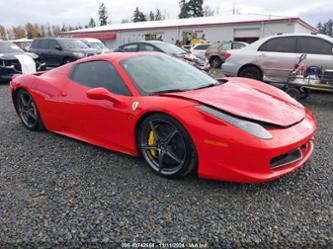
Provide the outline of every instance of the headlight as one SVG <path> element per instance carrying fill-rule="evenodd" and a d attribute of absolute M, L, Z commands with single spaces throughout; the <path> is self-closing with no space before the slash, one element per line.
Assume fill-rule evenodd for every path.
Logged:
<path fill-rule="evenodd" d="M 81 52 L 73 52 L 73 55 L 76 57 L 81 58 L 85 56 L 85 54 Z"/>
<path fill-rule="evenodd" d="M 265 128 L 260 125 L 256 123 L 238 118 L 225 113 L 206 106 L 201 105 L 196 107 L 199 108 L 199 109 L 213 116 L 230 124 L 259 138 L 264 139 L 270 139 L 273 137 L 272 136 Z"/>

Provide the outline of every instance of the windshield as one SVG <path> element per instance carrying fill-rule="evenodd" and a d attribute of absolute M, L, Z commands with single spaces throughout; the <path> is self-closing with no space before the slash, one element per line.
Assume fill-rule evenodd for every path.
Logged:
<path fill-rule="evenodd" d="M 103 43 L 101 42 L 88 42 L 89 47 L 99 49 L 104 49 L 105 47 Z"/>
<path fill-rule="evenodd" d="M 8 42 L 0 42 L 0 53 L 24 53 L 24 51 L 15 44 Z"/>
<path fill-rule="evenodd" d="M 213 44 L 208 47 L 209 51 L 211 49 L 215 49 L 219 47 L 220 45 L 221 47 L 221 43 L 219 42 L 217 42 Z"/>
<path fill-rule="evenodd" d="M 219 84 L 216 80 L 192 66 L 178 59 L 162 54 L 156 54 L 152 55 L 142 55 L 129 58 L 122 61 L 121 65 L 130 77 L 142 95 L 149 95 L 160 92 L 171 91 L 181 91 L 192 90 L 209 86 L 213 84 Z"/>
<path fill-rule="evenodd" d="M 185 54 L 187 53 L 184 49 L 180 48 L 179 47 L 169 43 L 155 43 L 154 45 L 159 48 L 163 51 L 168 54 Z"/>
<path fill-rule="evenodd" d="M 67 40 L 59 40 L 59 41 L 61 44 L 63 48 L 68 49 L 83 49 L 81 48 L 85 49 L 89 47 L 81 41 L 79 40 L 69 39 L 65 39 Z"/>

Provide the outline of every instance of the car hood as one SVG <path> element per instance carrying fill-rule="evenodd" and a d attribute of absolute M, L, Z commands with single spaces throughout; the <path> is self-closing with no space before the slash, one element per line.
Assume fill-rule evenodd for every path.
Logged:
<path fill-rule="evenodd" d="M 300 104 L 279 89 L 273 87 L 257 81 L 238 78 L 229 80 L 228 82 L 217 86 L 196 90 L 174 93 L 169 93 L 165 95 L 184 98 L 196 101 L 202 104 L 216 108 L 229 113 L 243 118 L 271 124 L 283 127 L 287 127 L 299 122 L 305 117 L 305 108 Z"/>
<path fill-rule="evenodd" d="M 39 56 L 33 53 L 25 52 L 27 53 L 20 52 L 22 53 L 18 52 L 20 53 L 9 53 L 1 54 L 0 52 L 0 59 L 7 60 L 17 60 L 16 54 L 17 55 L 24 55 L 22 54 L 29 56 L 34 59 L 37 59 L 38 57 Z"/>

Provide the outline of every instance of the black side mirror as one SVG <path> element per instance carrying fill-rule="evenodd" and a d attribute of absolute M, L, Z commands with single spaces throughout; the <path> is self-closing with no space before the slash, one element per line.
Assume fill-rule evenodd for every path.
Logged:
<path fill-rule="evenodd" d="M 60 45 L 56 45 L 55 48 L 60 51 L 62 50 L 62 49 Z"/>

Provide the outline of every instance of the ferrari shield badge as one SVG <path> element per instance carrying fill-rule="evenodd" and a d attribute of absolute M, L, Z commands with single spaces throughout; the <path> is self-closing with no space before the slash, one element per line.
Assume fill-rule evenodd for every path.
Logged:
<path fill-rule="evenodd" d="M 138 101 L 134 101 L 132 104 L 132 110 L 135 111 L 139 105 L 139 102 Z"/>

